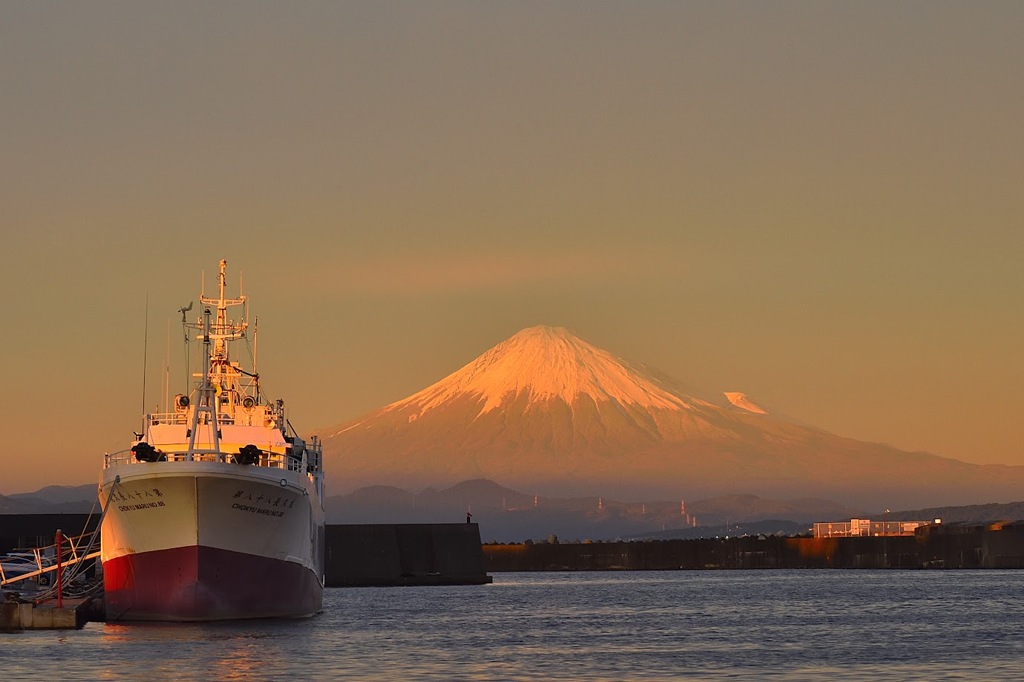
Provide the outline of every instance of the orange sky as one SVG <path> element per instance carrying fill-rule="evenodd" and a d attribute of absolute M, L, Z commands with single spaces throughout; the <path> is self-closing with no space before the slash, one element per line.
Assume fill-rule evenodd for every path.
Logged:
<path fill-rule="evenodd" d="M 261 324 L 261 370 L 269 393 L 285 397 L 300 431 L 339 423 L 424 388 L 525 326 L 557 324 L 630 361 L 650 364 L 707 392 L 744 391 L 757 403 L 836 433 L 976 462 L 1024 463 L 1024 427 L 1016 394 L 1024 376 L 1024 201 L 1024 6 L 1019 3 L 417 3 L 95 3 L 8 3 L 0 12 L 0 86 L 3 326 L 0 337 L 4 392 L 0 404 L 11 426 L 3 448 L 0 494 L 96 480 L 102 452 L 126 447 L 141 418 L 145 297 L 150 305 L 148 405 L 155 404 L 168 337 L 179 355 L 175 309 L 196 298 L 200 272 L 227 257 L 231 273 L 242 269 Z"/>

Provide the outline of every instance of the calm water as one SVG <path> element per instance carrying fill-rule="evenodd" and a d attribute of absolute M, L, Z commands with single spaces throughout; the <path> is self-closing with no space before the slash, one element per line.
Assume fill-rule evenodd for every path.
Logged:
<path fill-rule="evenodd" d="M 1024 679 L 1024 571 L 817 571 L 750 571 L 496 574 L 494 585 L 451 588 L 372 588 L 327 590 L 324 614 L 310 620 L 192 625 L 88 625 L 83 631 L 0 634 L 0 668 L 5 679 L 284 679 L 611 679 L 858 679 L 871 678 L 933 680 Z"/>

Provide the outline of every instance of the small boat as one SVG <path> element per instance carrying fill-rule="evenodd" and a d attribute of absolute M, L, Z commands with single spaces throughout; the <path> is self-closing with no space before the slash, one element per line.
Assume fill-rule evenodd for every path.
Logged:
<path fill-rule="evenodd" d="M 49 576 L 41 572 L 54 564 L 53 560 L 32 550 L 15 550 L 0 556 L 0 581 L 19 581 L 29 574 L 39 574 L 35 577 L 37 584 L 44 585 L 49 584 Z"/>
<path fill-rule="evenodd" d="M 192 390 L 176 395 L 166 411 L 149 413 L 129 449 L 104 456 L 99 492 L 105 513 L 102 523 L 101 555 L 107 620 L 203 621 L 269 617 L 308 617 L 321 611 L 324 580 L 324 478 L 320 439 L 303 440 L 292 428 L 282 400 L 267 400 L 262 393 L 254 355 L 249 369 L 236 357 L 234 346 L 250 344 L 247 296 L 226 296 L 226 260 L 220 260 L 218 295 L 199 294 L 203 314 L 195 321 L 185 321 L 191 306 L 180 309 L 187 343 L 190 331 L 201 348 L 201 371 L 192 373 Z M 242 306 L 241 320 L 230 319 L 229 310 Z"/>

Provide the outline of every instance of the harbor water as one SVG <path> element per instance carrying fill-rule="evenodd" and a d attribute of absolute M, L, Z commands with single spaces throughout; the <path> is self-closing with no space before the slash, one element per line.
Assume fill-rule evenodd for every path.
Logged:
<path fill-rule="evenodd" d="M 487 680 L 794 679 L 1006 680 L 1024 678 L 1024 571 L 914 571 L 773 570 L 580 573 L 498 573 L 488 586 L 327 589 L 323 614 L 295 621 L 249 621 L 206 624 L 89 624 L 81 631 L 0 633 L 0 667 L 7 679 L 396 679 Z"/>

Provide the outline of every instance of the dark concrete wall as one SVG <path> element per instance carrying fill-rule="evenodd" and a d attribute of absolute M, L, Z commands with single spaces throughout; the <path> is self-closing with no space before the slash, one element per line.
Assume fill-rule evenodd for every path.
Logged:
<path fill-rule="evenodd" d="M 981 564 L 986 567 L 997 568 L 1024 568 L 1024 552 L 1020 551 L 1024 543 L 1024 525 L 1014 525 L 999 528 L 997 532 L 992 529 L 982 535 L 982 540 L 979 552 Z"/>
<path fill-rule="evenodd" d="M 478 525 L 474 524 L 394 524 L 328 525 L 326 529 L 326 583 L 327 587 L 344 586 L 439 585 L 466 584 L 483 584 L 491 581 L 485 572 Z"/>
<path fill-rule="evenodd" d="M 0 553 L 5 553 L 13 549 L 52 545 L 55 541 L 56 530 L 60 529 L 65 536 L 75 536 L 94 530 L 99 520 L 99 514 L 94 514 L 90 520 L 89 514 L 63 513 L 61 514 L 0 514 Z M 86 531 L 86 521 L 90 522 Z"/>

